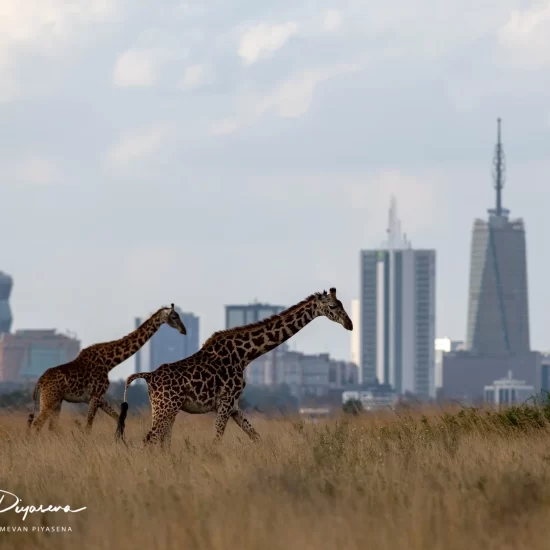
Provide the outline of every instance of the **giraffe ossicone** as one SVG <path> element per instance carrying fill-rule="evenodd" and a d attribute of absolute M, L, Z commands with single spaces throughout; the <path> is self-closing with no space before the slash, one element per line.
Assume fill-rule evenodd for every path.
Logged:
<path fill-rule="evenodd" d="M 109 386 L 108 374 L 114 368 L 137 352 L 157 331 L 164 322 L 185 336 L 186 328 L 172 303 L 170 307 L 164 307 L 160 309 L 131 333 L 118 340 L 95 344 L 82 350 L 74 360 L 68 363 L 47 369 L 37 381 L 33 394 L 33 398 L 35 411 L 28 416 L 28 427 L 39 431 L 50 417 L 50 429 L 54 428 L 60 412 L 63 401 L 89 404 L 86 428 L 90 431 L 98 407 L 117 421 L 119 415 L 106 401 L 104 396 Z M 40 393 L 40 411 L 38 416 L 34 419 L 39 391 Z"/>
<path fill-rule="evenodd" d="M 138 378 L 143 378 L 147 382 L 152 410 L 152 426 L 145 438 L 146 443 L 160 442 L 163 447 L 169 444 L 175 419 L 179 411 L 195 414 L 216 412 L 216 440 L 220 441 L 230 417 L 254 441 L 260 436 L 244 416 L 238 405 L 245 386 L 245 369 L 253 360 L 270 351 L 293 336 L 317 317 L 323 316 L 351 331 L 354 325 L 336 295 L 336 288 L 332 287 L 328 292 L 318 292 L 280 313 L 256 323 L 216 332 L 208 338 L 199 351 L 190 357 L 174 363 L 162 365 L 152 372 L 132 374 L 127 380 L 116 435 L 116 439 L 124 439 L 125 425 L 128 408 L 126 397 L 129 385 Z"/>

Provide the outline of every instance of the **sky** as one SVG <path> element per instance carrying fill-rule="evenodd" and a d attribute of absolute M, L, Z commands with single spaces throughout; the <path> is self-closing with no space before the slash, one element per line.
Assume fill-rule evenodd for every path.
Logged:
<path fill-rule="evenodd" d="M 0 0 L 0 268 L 15 277 L 11 301 L 15 328 L 55 328 L 76 333 L 84 346 L 119 338 L 133 329 L 134 316 L 145 316 L 172 302 L 200 316 L 201 342 L 224 325 L 224 304 L 257 300 L 291 306 L 312 293 L 334 286 L 346 307 L 359 295 L 359 250 L 379 246 L 384 238 L 391 193 L 396 196 L 399 217 L 413 247 L 437 249 L 436 334 L 462 340 L 465 335 L 471 230 L 474 219 L 493 206 L 492 167 L 497 117 L 501 117 L 507 168 L 503 204 L 526 223 L 532 347 L 550 350 L 550 334 L 546 329 L 550 298 L 547 219 L 550 189 L 550 2 L 446 0 L 305 2 L 125 0 Z M 310 353 L 328 352 L 338 359 L 350 358 L 350 333 L 325 319 L 317 319 L 291 340 L 292 347 Z M 126 376 L 134 366 L 132 359 L 112 372 L 115 378 Z"/>

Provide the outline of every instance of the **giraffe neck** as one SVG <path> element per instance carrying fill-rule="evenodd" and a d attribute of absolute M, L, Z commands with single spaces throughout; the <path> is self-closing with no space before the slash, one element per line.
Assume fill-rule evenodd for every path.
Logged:
<path fill-rule="evenodd" d="M 317 307 L 313 299 L 309 299 L 289 308 L 280 314 L 266 320 L 257 327 L 253 327 L 249 330 L 238 331 L 235 335 L 235 343 L 242 362 L 246 365 L 255 359 L 272 350 L 292 337 L 319 315 Z"/>
<path fill-rule="evenodd" d="M 161 309 L 138 327 L 138 328 L 124 337 L 118 340 L 104 344 L 105 348 L 101 350 L 107 358 L 106 365 L 110 370 L 135 354 L 157 331 L 163 323 L 162 316 L 163 309 Z"/>

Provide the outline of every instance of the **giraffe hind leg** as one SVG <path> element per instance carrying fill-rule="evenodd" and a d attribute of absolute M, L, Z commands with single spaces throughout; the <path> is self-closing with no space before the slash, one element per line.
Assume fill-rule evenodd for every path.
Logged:
<path fill-rule="evenodd" d="M 99 408 L 118 422 L 119 416 L 119 415 L 104 399 L 99 403 Z"/>
<path fill-rule="evenodd" d="M 58 409 L 60 410 L 63 397 L 57 392 L 48 394 L 47 389 L 42 391 L 40 401 L 40 411 L 39 413 L 32 423 L 32 427 L 37 434 L 47 421 Z"/>
<path fill-rule="evenodd" d="M 61 410 L 62 405 L 61 401 L 52 411 L 50 416 L 49 427 L 49 431 L 56 431 L 59 426 L 59 418 Z"/>
<path fill-rule="evenodd" d="M 257 431 L 253 428 L 251 424 L 244 416 L 240 409 L 236 409 L 232 414 L 231 417 L 240 428 L 249 436 L 251 440 L 255 441 L 259 441 L 261 438 Z"/>
<path fill-rule="evenodd" d="M 172 407 L 168 409 L 164 409 L 157 407 L 153 411 L 153 416 L 152 427 L 144 439 L 144 444 L 151 444 L 160 443 L 162 449 L 166 450 L 170 447 L 173 425 L 180 408 Z"/>
<path fill-rule="evenodd" d="M 34 421 L 32 426 L 37 434 L 46 422 L 50 417 L 54 411 L 54 407 L 49 408 L 43 408 L 38 415 Z"/>

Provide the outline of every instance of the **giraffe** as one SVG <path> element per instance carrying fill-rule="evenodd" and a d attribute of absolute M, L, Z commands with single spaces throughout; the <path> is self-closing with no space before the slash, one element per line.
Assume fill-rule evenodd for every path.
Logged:
<path fill-rule="evenodd" d="M 63 401 L 89 404 L 86 428 L 88 433 L 91 429 L 98 407 L 117 421 L 119 415 L 106 401 L 104 396 L 109 386 L 108 372 L 138 351 L 157 331 L 164 323 L 185 335 L 186 329 L 172 303 L 170 307 L 164 307 L 160 309 L 134 331 L 119 340 L 96 344 L 83 349 L 75 359 L 68 363 L 47 369 L 37 381 L 33 394 L 34 412 L 29 415 L 28 426 L 38 432 L 50 417 L 50 430 L 55 429 Z M 40 389 L 40 411 L 35 421 L 37 397 Z"/>
<path fill-rule="evenodd" d="M 135 379 L 142 378 L 146 380 L 152 409 L 152 427 L 144 439 L 144 444 L 159 443 L 163 449 L 169 446 L 174 422 L 179 410 L 194 414 L 216 412 L 214 443 L 220 442 L 230 417 L 254 442 L 261 437 L 244 416 L 238 405 L 245 386 L 244 370 L 250 362 L 273 349 L 290 338 L 317 317 L 324 316 L 351 331 L 354 327 L 333 287 L 329 292 L 316 293 L 282 312 L 259 322 L 214 333 L 194 355 L 180 361 L 162 365 L 152 372 L 132 374 L 126 381 L 124 397 L 115 438 L 124 440 L 125 421 L 128 409 L 126 397 L 128 387 Z"/>

